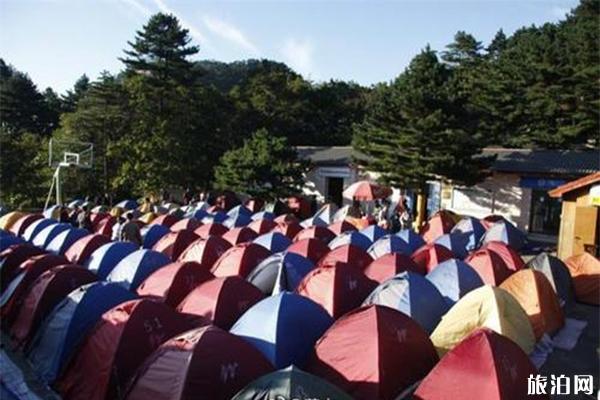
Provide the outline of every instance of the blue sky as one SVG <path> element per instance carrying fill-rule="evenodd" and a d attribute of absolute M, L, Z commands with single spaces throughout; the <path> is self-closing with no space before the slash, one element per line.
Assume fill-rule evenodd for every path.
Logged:
<path fill-rule="evenodd" d="M 469 0 L 358 1 L 324 0 L 268 1 L 94 0 L 0 0 L 0 56 L 20 70 L 27 72 L 41 89 L 49 86 L 62 93 L 83 73 L 94 79 L 103 70 L 116 72 L 123 68 L 117 58 L 151 14 L 160 11 L 173 13 L 179 17 L 201 49 L 196 58 L 229 61 L 250 58 L 267 58 L 285 62 L 306 77 L 315 81 L 334 79 L 352 80 L 365 85 L 391 80 L 405 68 L 413 56 L 429 43 L 435 50 L 442 50 L 452 39 L 456 30 L 465 30 L 487 44 L 500 27 L 508 34 L 522 26 L 557 21 L 578 4 L 577 0 Z"/>

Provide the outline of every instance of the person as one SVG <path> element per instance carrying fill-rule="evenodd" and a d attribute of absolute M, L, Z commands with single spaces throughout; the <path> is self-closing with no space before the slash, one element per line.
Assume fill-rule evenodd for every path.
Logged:
<path fill-rule="evenodd" d="M 390 224 L 388 219 L 389 207 L 390 203 L 388 199 L 384 199 L 377 203 L 375 216 L 378 225 L 384 229 L 388 229 Z"/>
<path fill-rule="evenodd" d="M 126 214 L 126 220 L 125 224 L 121 227 L 120 238 L 121 241 L 126 241 L 131 242 L 137 245 L 138 247 L 141 246 L 142 242 L 141 234 L 139 226 L 134 220 L 134 215 L 131 211 Z"/>
<path fill-rule="evenodd" d="M 399 216 L 401 229 L 410 229 L 412 224 L 412 219 L 410 207 L 409 207 L 406 199 L 403 199 L 402 204 L 402 208 L 401 212 Z"/>
<path fill-rule="evenodd" d="M 85 205 L 81 207 L 81 211 L 77 214 L 77 224 L 79 228 L 85 229 L 91 232 L 93 230 L 90 213 L 87 205 Z"/>
<path fill-rule="evenodd" d="M 119 241 L 121 240 L 121 236 L 122 228 L 125 222 L 125 220 L 122 216 L 118 216 L 117 219 L 116 223 L 113 225 L 112 230 L 111 240 L 115 241 Z"/>
<path fill-rule="evenodd" d="M 63 206 L 59 206 L 59 213 L 58 218 L 60 223 L 70 223 L 71 221 L 70 222 L 69 214 L 67 208 Z"/>
<path fill-rule="evenodd" d="M 364 214 L 360 206 L 360 202 L 357 200 L 353 200 L 352 204 L 349 208 L 348 211 L 347 216 L 353 218 L 361 218 L 365 215 Z"/>
<path fill-rule="evenodd" d="M 191 203 L 193 196 L 193 194 L 190 188 L 188 187 L 187 187 L 184 192 L 183 199 L 183 205 L 188 205 Z"/>
<path fill-rule="evenodd" d="M 140 212 L 143 214 L 145 214 L 152 211 L 152 203 L 150 199 L 151 198 L 145 197 L 143 202 L 140 208 Z"/>

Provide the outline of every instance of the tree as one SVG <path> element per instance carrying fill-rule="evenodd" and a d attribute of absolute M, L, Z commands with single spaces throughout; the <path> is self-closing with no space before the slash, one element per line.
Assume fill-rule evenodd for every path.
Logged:
<path fill-rule="evenodd" d="M 428 47 L 412 60 L 408 68 L 390 85 L 379 85 L 364 122 L 356 127 L 353 147 L 366 157 L 360 157 L 355 161 L 372 171 L 380 173 L 380 181 L 398 187 L 415 189 L 418 194 L 418 222 L 423 220 L 425 208 L 428 181 L 443 179 L 467 185 L 471 185 L 483 179 L 490 159 L 481 157 L 482 144 L 477 135 L 477 123 L 470 116 L 462 98 L 454 96 L 450 86 L 451 70 L 444 64 L 440 63 L 434 51 Z"/>
<path fill-rule="evenodd" d="M 63 96 L 62 103 L 62 110 L 65 112 L 71 112 L 75 110 L 79 101 L 86 93 L 90 87 L 90 81 L 86 74 L 84 74 L 76 81 L 72 90 L 67 90 L 66 96 Z"/>
<path fill-rule="evenodd" d="M 286 138 L 271 136 L 267 130 L 263 129 L 257 132 L 239 148 L 228 151 L 222 156 L 219 164 L 215 169 L 216 186 L 221 189 L 234 191 L 269 200 L 283 197 L 298 193 L 303 185 L 303 175 L 307 170 L 308 164 L 304 161 L 298 159 L 295 149 L 289 146 Z"/>
<path fill-rule="evenodd" d="M 442 59 L 446 62 L 452 65 L 458 64 L 463 65 L 478 60 L 481 56 L 482 46 L 481 42 L 477 41 L 474 36 L 463 31 L 458 31 L 455 35 L 454 42 L 447 46 L 447 50 L 442 53 Z"/>

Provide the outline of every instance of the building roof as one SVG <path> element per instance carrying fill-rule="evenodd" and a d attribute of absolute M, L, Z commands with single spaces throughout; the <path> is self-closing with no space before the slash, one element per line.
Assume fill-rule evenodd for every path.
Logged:
<path fill-rule="evenodd" d="M 546 174 L 573 176 L 589 174 L 600 171 L 600 151 L 596 150 L 547 150 L 525 149 L 487 148 L 482 152 L 486 155 L 498 155 L 492 166 L 492 170 L 499 172 Z M 298 146 L 297 150 L 300 158 L 309 159 L 315 166 L 346 166 L 352 163 L 352 158 L 360 155 L 350 146 Z"/>
<path fill-rule="evenodd" d="M 596 183 L 600 182 L 600 171 L 569 182 L 554 189 L 548 192 L 551 197 L 561 197 L 565 194 L 584 187 L 590 186 Z"/>

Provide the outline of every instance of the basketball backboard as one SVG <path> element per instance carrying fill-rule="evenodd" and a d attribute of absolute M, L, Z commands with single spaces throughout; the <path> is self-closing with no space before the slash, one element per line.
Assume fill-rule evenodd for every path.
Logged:
<path fill-rule="evenodd" d="M 53 168 L 60 166 L 72 166 L 82 168 L 91 168 L 93 165 L 93 143 L 54 139 L 54 138 L 49 141 L 49 165 Z"/>

